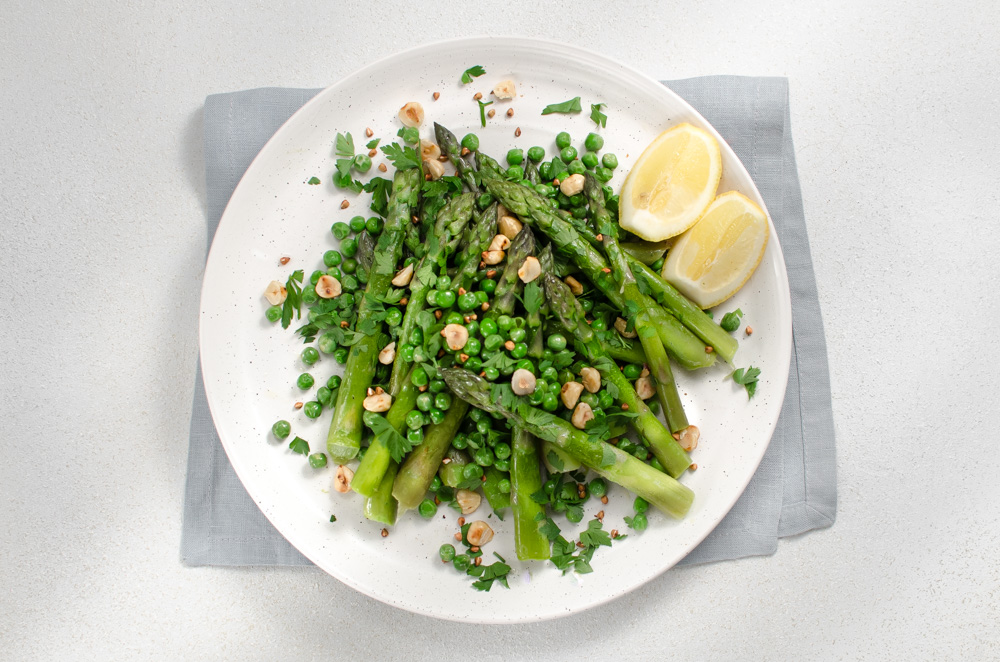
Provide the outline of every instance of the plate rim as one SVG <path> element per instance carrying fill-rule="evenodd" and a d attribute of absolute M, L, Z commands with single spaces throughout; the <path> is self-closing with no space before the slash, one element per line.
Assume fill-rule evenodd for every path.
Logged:
<path fill-rule="evenodd" d="M 482 46 L 484 40 L 508 47 L 523 47 L 537 50 L 548 49 L 566 57 L 589 58 L 620 69 L 659 94 L 666 94 L 692 114 L 734 158 L 736 164 L 751 185 L 759 203 L 769 220 L 769 243 L 774 251 L 781 322 L 777 326 L 784 331 L 782 338 L 787 338 L 788 352 L 781 352 L 785 377 L 771 387 L 780 389 L 775 398 L 782 404 L 787 391 L 791 354 L 793 349 L 792 328 L 793 321 L 787 267 L 773 221 L 758 187 L 733 149 L 705 117 L 672 89 L 651 76 L 602 53 L 597 53 L 561 41 L 520 36 L 508 37 L 483 35 L 436 40 L 383 56 L 349 73 L 317 93 L 290 116 L 263 145 L 239 180 L 222 213 L 208 253 L 199 302 L 199 357 L 202 367 L 202 377 L 213 425 L 234 471 L 255 504 L 280 534 L 301 553 L 319 568 L 351 588 L 385 604 L 424 616 L 464 623 L 503 624 L 541 622 L 583 612 L 608 603 L 648 583 L 676 565 L 714 531 L 744 493 L 770 446 L 782 408 L 780 404 L 768 420 L 770 432 L 757 457 L 752 460 L 753 468 L 729 501 L 702 535 L 693 537 L 688 549 L 677 559 L 637 582 L 630 583 L 581 607 L 511 618 L 464 618 L 438 613 L 383 595 L 369 583 L 361 581 L 327 567 L 299 548 L 262 505 L 262 501 L 247 484 L 244 475 L 249 469 L 230 452 L 235 446 L 226 440 L 223 433 L 215 423 L 218 405 L 213 406 L 213 390 L 208 388 L 211 359 L 206 361 L 206 311 L 203 305 L 210 282 L 207 277 L 217 251 L 218 229 L 222 227 L 249 174 L 262 162 L 270 159 L 270 153 L 301 116 L 310 112 L 312 106 L 320 104 L 341 85 L 394 61 L 437 50 L 465 46 Z"/>

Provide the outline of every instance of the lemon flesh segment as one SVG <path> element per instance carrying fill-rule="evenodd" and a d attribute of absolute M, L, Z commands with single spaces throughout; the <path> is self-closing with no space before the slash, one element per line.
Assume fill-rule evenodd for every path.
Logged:
<path fill-rule="evenodd" d="M 708 132 L 688 124 L 681 124 L 662 133 L 645 149 L 628 175 L 620 195 L 620 226 L 648 241 L 659 241 L 678 235 L 693 225 L 715 197 L 722 172 L 721 152 L 717 142 Z"/>
<path fill-rule="evenodd" d="M 732 191 L 720 195 L 713 201 L 700 219 L 678 239 L 667 255 L 660 275 L 704 309 L 715 306 L 734 295 L 747 281 L 760 263 L 766 248 L 769 233 L 767 216 L 755 203 L 736 191 Z"/>

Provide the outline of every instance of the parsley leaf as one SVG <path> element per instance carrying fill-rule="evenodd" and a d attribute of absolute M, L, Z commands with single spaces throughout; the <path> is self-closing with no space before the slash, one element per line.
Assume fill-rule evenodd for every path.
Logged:
<path fill-rule="evenodd" d="M 591 104 L 591 113 L 590 118 L 599 126 L 606 129 L 607 120 L 607 116 L 602 112 L 602 108 L 607 104 L 601 103 L 596 104 Z"/>
<path fill-rule="evenodd" d="M 349 131 L 345 135 L 338 132 L 335 143 L 335 152 L 337 156 L 345 157 L 351 159 L 355 156 L 355 148 L 353 138 Z"/>
<path fill-rule="evenodd" d="M 485 102 L 480 100 L 476 100 L 479 106 L 480 118 L 482 127 L 486 128 L 486 115 L 485 108 L 488 106 L 493 104 L 493 101 Z"/>
<path fill-rule="evenodd" d="M 331 514 L 329 522 L 336 522 L 337 520 L 336 516 Z"/>
<path fill-rule="evenodd" d="M 474 566 L 470 567 L 468 573 L 481 578 L 472 584 L 475 589 L 483 591 L 489 591 L 495 581 L 501 583 L 504 587 L 509 588 L 507 577 L 511 569 L 510 566 L 505 563 L 499 561 L 489 565 Z"/>
<path fill-rule="evenodd" d="M 297 436 L 290 442 L 289 447 L 293 452 L 304 455 L 308 455 L 310 450 L 308 442 L 300 437 Z"/>
<path fill-rule="evenodd" d="M 612 546 L 611 537 L 609 532 L 603 530 L 602 524 L 600 520 L 594 519 L 588 523 L 588 529 L 580 534 L 580 540 L 584 545 L 589 547 L 606 546 Z"/>
<path fill-rule="evenodd" d="M 484 67 L 480 65 L 476 65 L 467 69 L 462 73 L 461 80 L 462 85 L 471 83 L 473 78 L 484 75 L 486 71 Z"/>
<path fill-rule="evenodd" d="M 736 370 L 732 373 L 732 378 L 736 383 L 744 386 L 748 395 L 748 399 L 752 398 L 755 393 L 761 369 L 750 366 L 746 369 L 741 368 Z"/>
<path fill-rule="evenodd" d="M 310 185 L 318 185 L 322 182 L 321 181 L 320 179 L 314 176 L 309 179 L 307 183 Z"/>
<path fill-rule="evenodd" d="M 382 138 L 375 138 L 371 140 L 366 144 L 366 148 L 370 150 L 375 149 L 378 145 L 381 139 Z"/>
<path fill-rule="evenodd" d="M 725 314 L 719 324 L 723 330 L 731 333 L 739 327 L 743 313 L 739 308 L 734 311 Z"/>
<path fill-rule="evenodd" d="M 397 170 L 405 170 L 420 167 L 421 161 L 420 157 L 416 150 L 412 147 L 406 146 L 401 146 L 397 143 L 391 143 L 381 147 L 381 150 L 392 163 Z"/>
<path fill-rule="evenodd" d="M 562 113 L 566 114 L 571 113 L 578 113 L 582 110 L 580 97 L 578 96 L 567 101 L 559 103 L 547 105 L 540 114 L 545 115 L 555 113 Z"/>
<path fill-rule="evenodd" d="M 283 329 L 287 329 L 291 321 L 293 311 L 297 319 L 301 317 L 302 290 L 300 285 L 303 281 L 304 274 L 303 270 L 296 270 L 291 274 L 286 282 L 286 298 L 282 310 L 281 324 Z"/>
<path fill-rule="evenodd" d="M 536 281 L 530 281 L 524 288 L 524 296 L 523 301 L 526 311 L 531 314 L 538 312 L 544 303 L 544 296 L 541 288 Z"/>
<path fill-rule="evenodd" d="M 379 415 L 369 416 L 369 426 L 375 435 L 376 440 L 382 443 L 389 451 L 391 456 L 396 462 L 400 462 L 411 449 L 412 451 L 412 446 L 406 438 L 402 435 L 388 422 L 384 416 Z"/>
<path fill-rule="evenodd" d="M 386 216 L 388 212 L 388 200 L 392 185 L 392 181 L 388 179 L 380 177 L 374 177 L 363 186 L 363 190 L 372 194 L 371 210 L 382 216 Z"/>

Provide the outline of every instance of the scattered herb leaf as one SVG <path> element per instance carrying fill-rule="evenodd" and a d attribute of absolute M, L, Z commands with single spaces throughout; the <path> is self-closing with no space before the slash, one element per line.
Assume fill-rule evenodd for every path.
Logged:
<path fill-rule="evenodd" d="M 571 113 L 578 113 L 582 110 L 580 97 L 578 96 L 572 99 L 559 103 L 547 105 L 540 114 L 545 115 L 555 113 L 562 113 L 566 114 Z"/>
<path fill-rule="evenodd" d="M 591 113 L 590 118 L 599 126 L 606 129 L 607 119 L 606 114 L 602 112 L 602 108 L 607 104 L 601 103 L 596 104 L 591 104 Z"/>
<path fill-rule="evenodd" d="M 484 75 L 486 71 L 482 65 L 476 65 L 467 69 L 462 73 L 461 80 L 462 85 L 471 83 L 473 78 Z"/>

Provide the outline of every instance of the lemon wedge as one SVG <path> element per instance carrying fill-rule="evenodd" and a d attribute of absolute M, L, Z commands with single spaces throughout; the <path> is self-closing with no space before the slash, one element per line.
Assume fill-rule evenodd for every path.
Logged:
<path fill-rule="evenodd" d="M 660 275 L 703 309 L 717 305 L 734 295 L 750 277 L 762 259 L 767 244 L 769 232 L 767 216 L 756 204 L 738 192 L 732 191 L 718 195 L 693 226 L 679 237 L 668 253 Z"/>
<path fill-rule="evenodd" d="M 643 151 L 628 175 L 620 193 L 620 226 L 648 241 L 661 241 L 682 233 L 694 224 L 716 196 L 722 172 L 721 152 L 717 141 L 706 131 L 685 123 L 664 131 Z"/>

